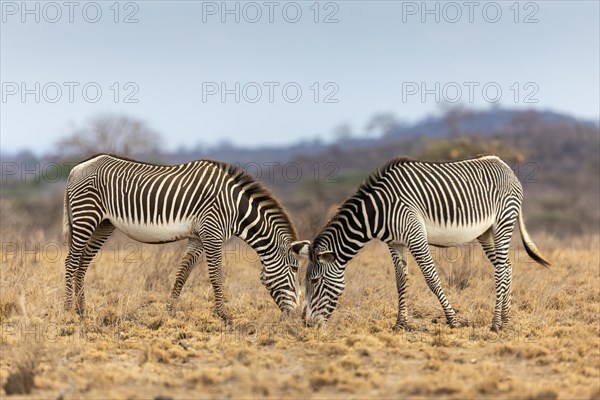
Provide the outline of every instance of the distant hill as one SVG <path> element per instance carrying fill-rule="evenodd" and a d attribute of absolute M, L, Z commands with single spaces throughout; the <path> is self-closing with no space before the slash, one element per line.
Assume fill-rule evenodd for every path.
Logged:
<path fill-rule="evenodd" d="M 594 122 L 578 119 L 568 115 L 551 111 L 536 111 L 530 110 L 524 111 L 499 108 L 492 108 L 484 111 L 458 110 L 450 111 L 450 114 L 455 113 L 458 118 L 456 129 L 460 132 L 453 132 L 452 120 L 451 115 L 429 117 L 413 125 L 398 130 L 394 135 L 409 136 L 417 136 L 426 135 L 432 137 L 440 137 L 455 134 L 483 134 L 501 131 L 511 132 L 521 123 L 528 121 L 546 125 L 559 124 L 588 124 L 593 127 Z"/>
<path fill-rule="evenodd" d="M 205 149 L 181 150 L 163 156 L 165 163 L 175 163 L 204 158 L 243 163 L 256 162 L 262 160 L 268 160 L 274 162 L 286 162 L 307 154 L 316 154 L 333 149 L 346 150 L 384 146 L 388 143 L 396 143 L 399 139 L 420 138 L 427 137 L 432 138 L 453 137 L 475 135 L 487 137 L 494 136 L 501 132 L 508 134 L 514 134 L 521 131 L 535 129 L 542 126 L 557 125 L 585 126 L 598 129 L 598 121 L 583 120 L 561 113 L 552 111 L 518 110 L 495 107 L 486 110 L 450 109 L 446 114 L 427 117 L 413 124 L 396 123 L 386 127 L 386 134 L 371 138 L 367 134 L 335 140 L 332 144 L 318 140 L 295 143 L 288 146 L 249 148 L 238 147 L 230 143 Z"/>

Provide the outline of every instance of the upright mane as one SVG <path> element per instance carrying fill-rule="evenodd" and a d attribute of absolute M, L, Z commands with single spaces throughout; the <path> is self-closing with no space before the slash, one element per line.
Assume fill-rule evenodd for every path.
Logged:
<path fill-rule="evenodd" d="M 282 227 L 285 234 L 289 235 L 292 241 L 298 240 L 298 236 L 289 216 L 276 197 L 255 178 L 243 171 L 235 165 L 226 163 L 213 161 L 213 163 L 224 171 L 237 183 L 242 187 L 247 194 L 266 208 L 277 211 L 275 215 L 277 219 L 284 223 Z"/>
<path fill-rule="evenodd" d="M 417 160 L 411 158 L 409 157 L 404 156 L 393 159 L 388 162 L 383 166 L 377 169 L 368 176 L 358 188 L 356 193 L 350 197 L 347 201 L 357 197 L 361 192 L 367 192 L 380 180 L 382 176 L 386 175 L 389 171 L 398 165 Z"/>
<path fill-rule="evenodd" d="M 388 162 L 383 166 L 374 171 L 361 183 L 356 191 L 346 199 L 338 209 L 338 212 L 324 225 L 320 231 L 320 233 L 324 232 L 325 230 L 340 218 L 339 210 L 341 210 L 356 202 L 365 193 L 370 192 L 373 186 L 386 174 L 395 167 L 406 162 L 417 161 L 409 157 L 398 157 Z"/>

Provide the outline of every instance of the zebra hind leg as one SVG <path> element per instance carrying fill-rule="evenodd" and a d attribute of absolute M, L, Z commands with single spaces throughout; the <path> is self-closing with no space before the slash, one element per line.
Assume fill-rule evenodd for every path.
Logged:
<path fill-rule="evenodd" d="M 84 225 L 77 220 L 72 221 L 69 244 L 69 251 L 65 261 L 65 298 L 64 307 L 65 311 L 71 311 L 73 299 L 75 278 L 81 264 L 83 253 L 88 242 L 98 224 L 98 221 L 86 219 Z"/>
<path fill-rule="evenodd" d="M 497 332 L 501 330 L 503 326 L 503 322 L 507 322 L 510 314 L 512 271 L 512 266 L 508 258 L 509 247 L 514 225 L 516 218 L 516 213 L 511 213 L 502 220 L 494 230 L 495 262 L 494 264 L 495 270 L 494 274 L 495 280 L 496 300 L 491 330 Z"/>
<path fill-rule="evenodd" d="M 106 220 L 97 226 L 92 236 L 88 241 L 84 249 L 79 267 L 75 272 L 74 281 L 74 296 L 76 300 L 76 310 L 79 316 L 83 318 L 85 311 L 84 280 L 86 272 L 92 260 L 105 242 L 113 232 L 115 228 L 110 221 Z"/>
<path fill-rule="evenodd" d="M 191 272 L 201 257 L 203 250 L 202 242 L 196 238 L 189 239 L 185 253 L 180 263 L 170 298 L 167 304 L 167 311 L 170 316 L 175 316 L 174 308 L 179 298 L 182 288 L 185 284 Z"/>
<path fill-rule="evenodd" d="M 71 310 L 72 306 L 73 294 L 73 276 L 78 267 L 78 258 L 73 258 L 74 251 L 69 248 L 69 252 L 66 258 L 65 263 L 65 291 L 64 310 L 67 311 Z"/>
<path fill-rule="evenodd" d="M 443 309 L 449 326 L 455 328 L 459 326 L 456 314 L 445 295 L 431 255 L 425 235 L 421 237 L 415 238 L 409 244 L 409 249 L 419 266 L 431 291 L 436 295 Z"/>
<path fill-rule="evenodd" d="M 215 300 L 215 314 L 226 323 L 230 323 L 231 319 L 230 315 L 226 312 L 224 304 L 222 273 L 222 253 L 223 241 L 214 239 L 210 240 L 203 240 L 208 265 L 209 279 L 213 288 Z"/>
<path fill-rule="evenodd" d="M 402 245 L 388 245 L 393 260 L 395 272 L 398 297 L 398 311 L 397 320 L 393 328 L 394 331 L 405 330 L 413 330 L 408 323 L 407 311 L 405 300 L 405 293 L 406 293 L 408 277 L 407 272 L 407 264 L 405 254 L 406 247 Z"/>
<path fill-rule="evenodd" d="M 491 228 L 478 238 L 478 240 L 482 247 L 486 256 L 491 263 L 495 266 L 496 262 L 496 258 L 494 240 Z"/>
<path fill-rule="evenodd" d="M 503 326 L 509 322 L 511 315 L 511 309 L 512 275 L 512 266 L 509 260 L 507 258 L 507 270 L 505 280 L 506 278 L 506 283 L 507 291 L 504 297 L 502 307 L 501 319 Z"/>
<path fill-rule="evenodd" d="M 507 292 L 503 299 L 502 304 L 501 319 L 502 325 L 506 324 L 510 319 L 511 297 L 512 269 L 512 265 L 507 257 L 506 264 L 508 269 L 507 274 Z M 493 236 L 490 230 L 478 238 L 479 241 L 489 261 L 496 267 L 496 250 Z"/>

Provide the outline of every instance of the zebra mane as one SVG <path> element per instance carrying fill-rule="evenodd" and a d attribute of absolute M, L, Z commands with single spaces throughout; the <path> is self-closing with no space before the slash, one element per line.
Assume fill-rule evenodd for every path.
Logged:
<path fill-rule="evenodd" d="M 356 193 L 347 200 L 349 200 L 355 197 L 362 192 L 367 192 L 371 190 L 372 186 L 380 180 L 382 176 L 386 175 L 389 171 L 399 165 L 409 162 L 419 161 L 407 156 L 402 156 L 397 158 L 393 159 L 388 162 L 383 166 L 377 169 L 368 176 L 359 187 Z"/>
<path fill-rule="evenodd" d="M 325 224 L 320 231 L 321 234 L 337 221 L 341 215 L 340 211 L 352 206 L 353 207 L 363 194 L 370 192 L 372 188 L 380 179 L 384 175 L 391 169 L 400 164 L 411 161 L 418 161 L 409 157 L 398 157 L 390 161 L 370 174 L 359 186 L 357 190 L 351 195 L 339 206 L 335 215 L 327 222 Z"/>
<path fill-rule="evenodd" d="M 244 189 L 244 191 L 256 201 L 260 203 L 266 208 L 270 210 L 276 210 L 276 218 L 282 222 L 284 232 L 290 236 L 292 241 L 298 241 L 298 236 L 296 230 L 289 216 L 277 198 L 255 178 L 243 171 L 235 165 L 222 162 L 210 161 L 222 170 Z"/>

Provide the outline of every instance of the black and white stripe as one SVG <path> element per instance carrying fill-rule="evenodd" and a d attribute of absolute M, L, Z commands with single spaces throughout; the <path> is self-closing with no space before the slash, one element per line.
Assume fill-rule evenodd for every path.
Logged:
<path fill-rule="evenodd" d="M 77 310 L 81 315 L 84 310 L 83 282 L 86 271 L 93 257 L 116 227 L 135 240 L 147 243 L 163 243 L 187 239 L 188 245 L 178 271 L 168 307 L 170 313 L 192 269 L 204 251 L 207 257 L 210 280 L 214 290 L 217 315 L 227 319 L 224 310 L 221 271 L 223 243 L 234 235 L 244 240 L 257 252 L 262 264 L 260 278 L 281 310 L 291 312 L 298 302 L 297 283 L 298 260 L 291 250 L 291 243 L 297 240 L 297 235 L 287 214 L 274 197 L 256 180 L 235 167 L 219 162 L 203 160 L 172 166 L 154 165 L 102 154 L 78 164 L 70 173 L 65 194 L 63 229 L 70 250 L 66 260 L 66 292 L 65 309 L 71 309 L 73 294 L 77 300 Z"/>
<path fill-rule="evenodd" d="M 330 317 L 344 288 L 344 270 L 346 265 L 369 240 L 376 238 L 386 243 L 391 253 L 395 268 L 399 302 L 398 316 L 395 328 L 407 328 L 407 316 L 405 298 L 407 276 L 405 251 L 409 250 L 417 262 L 430 288 L 440 301 L 450 326 L 457 326 L 455 313 L 442 289 L 428 245 L 447 247 L 478 239 L 495 268 L 496 303 L 492 324 L 492 330 L 499 330 L 509 317 L 512 268 L 507 254 L 515 221 L 518 221 L 524 245 L 529 255 L 540 264 L 549 265 L 533 245 L 524 225 L 521 213 L 522 187 L 517 177 L 505 163 L 495 156 L 483 156 L 478 158 L 454 162 L 434 163 L 401 158 L 395 159 L 371 175 L 343 205 L 315 239 L 311 246 L 306 245 L 296 251 L 309 256 L 311 262 L 307 270 L 305 308 L 304 313 L 310 322 L 324 322 Z"/>

